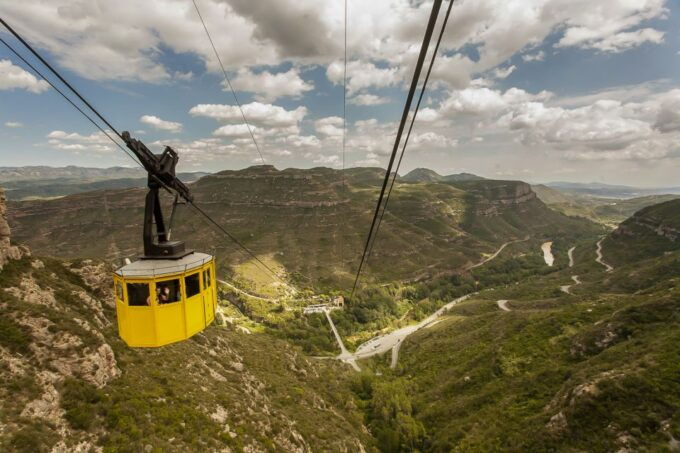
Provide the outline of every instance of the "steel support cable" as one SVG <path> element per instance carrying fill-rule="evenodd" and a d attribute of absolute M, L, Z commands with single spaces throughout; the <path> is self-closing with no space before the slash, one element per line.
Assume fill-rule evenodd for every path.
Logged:
<path fill-rule="evenodd" d="M 196 0 L 192 0 L 194 6 L 198 16 L 202 24 L 212 48 L 222 70 L 224 77 L 238 107 L 255 147 L 263 164 L 266 164 L 259 146 L 256 140 L 250 124 L 248 121 L 241 104 L 231 83 L 224 66 L 220 58 L 210 34 L 198 7 Z"/>
<path fill-rule="evenodd" d="M 345 167 L 345 159 L 346 137 L 346 114 L 347 110 L 346 106 L 347 84 L 347 10 L 347 6 L 348 0 L 345 0 L 344 5 L 344 62 L 343 85 L 343 126 L 342 149 L 343 154 L 342 156 L 343 186 L 345 183 L 345 177 L 344 173 Z"/>
<path fill-rule="evenodd" d="M 118 131 L 82 96 L 35 50 L 11 27 L 7 23 L 4 19 L 0 18 L 0 22 L 13 35 L 37 58 L 65 85 L 93 112 L 122 140 L 122 137 Z"/>
<path fill-rule="evenodd" d="M 356 289 L 367 254 L 387 187 L 401 139 L 407 118 L 410 111 L 411 105 L 418 83 L 424 62 L 442 2 L 442 0 L 434 0 L 432 9 L 412 79 L 407 98 L 395 139 L 393 148 L 374 214 L 369 232 L 350 296 L 350 300 L 352 299 Z"/>
<path fill-rule="evenodd" d="M 13 53 L 40 77 L 48 83 L 53 88 L 72 106 L 94 125 L 98 129 L 103 133 L 117 146 L 142 168 L 144 168 L 142 164 L 136 159 L 120 144 L 62 91 L 41 72 L 36 68 L 21 55 L 8 43 L 0 37 L 0 41 Z M 8 26 L 4 20 L 0 17 L 0 23 L 6 26 L 19 41 L 34 55 L 53 73 L 107 125 L 115 132 L 117 136 L 122 137 L 108 121 L 97 111 L 50 65 L 19 35 Z M 251 251 L 191 200 L 184 200 L 193 207 L 211 223 L 215 226 L 250 256 L 252 257 L 272 275 L 277 280 L 282 281 L 272 269 L 264 263 Z M 167 191 L 173 193 L 171 189 L 159 179 L 153 175 L 150 176 L 161 185 Z"/>
<path fill-rule="evenodd" d="M 347 111 L 346 99 L 347 95 L 347 22 L 348 0 L 344 0 L 344 59 L 343 88 L 343 123 L 342 146 L 342 187 L 341 196 L 346 198 L 347 194 L 346 176 L 345 172 L 346 168 L 346 139 L 347 129 L 346 125 Z M 342 236 L 340 238 L 340 265 L 342 269 L 344 261 L 344 253 L 345 245 Z M 339 208 L 340 204 L 337 205 Z"/>
<path fill-rule="evenodd" d="M 124 152 L 138 165 L 143 169 L 143 165 L 125 148 L 118 142 L 103 128 L 91 117 L 76 104 L 61 90 L 52 82 L 48 79 L 36 68 L 20 54 L 8 43 L 4 39 L 0 38 L 0 42 L 3 44 L 15 55 L 41 78 L 47 82 L 51 87 L 88 120 L 98 129 L 104 134 L 117 146 Z"/>
<path fill-rule="evenodd" d="M 391 194 L 402 162 L 407 145 L 409 141 L 419 108 L 422 101 L 437 54 L 440 45 L 443 37 L 452 8 L 453 4 L 455 0 L 450 0 L 450 2 L 445 16 L 442 25 L 431 59 L 420 93 L 409 127 L 393 177 L 385 201 L 376 229 L 373 240 L 369 248 L 367 259 L 370 259 L 374 246 L 378 236 L 385 212 L 386 212 Z"/>
<path fill-rule="evenodd" d="M 223 233 L 249 255 L 254 259 L 264 268 L 277 280 L 285 284 L 279 276 L 268 266 L 263 262 L 249 249 L 217 222 L 211 217 L 202 209 L 192 201 L 188 203 L 199 213 L 203 216 L 213 225 Z"/>

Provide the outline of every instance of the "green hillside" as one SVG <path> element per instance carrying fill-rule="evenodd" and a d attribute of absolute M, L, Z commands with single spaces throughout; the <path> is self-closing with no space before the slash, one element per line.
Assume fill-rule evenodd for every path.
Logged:
<path fill-rule="evenodd" d="M 663 253 L 675 251 L 680 249 L 680 199 L 675 199 L 641 209 L 625 221 L 608 237 L 603 244 L 611 250 L 611 261 L 616 264 L 623 264 L 657 256 Z"/>
<path fill-rule="evenodd" d="M 602 263 L 596 261 L 600 229 L 548 209 L 524 183 L 508 181 L 467 181 L 452 183 L 407 183 L 399 186 L 394 205 L 394 218 L 389 235 L 401 230 L 419 247 L 442 243 L 454 233 L 463 239 L 447 242 L 458 254 L 489 258 L 501 240 L 513 239 L 497 257 L 476 267 L 423 266 L 412 279 L 365 285 L 347 307 L 331 314 L 338 331 L 350 352 L 369 339 L 424 320 L 454 297 L 471 296 L 407 337 L 391 353 L 358 360 L 361 373 L 333 359 L 339 349 L 324 314 L 302 315 L 302 306 L 329 298 L 306 290 L 291 296 L 248 278 L 255 265 L 244 261 L 224 270 L 239 287 L 265 295 L 258 299 L 223 285 L 220 292 L 220 319 L 228 319 L 185 342 L 154 350 L 129 349 L 117 338 L 107 264 L 93 260 L 25 257 L 8 261 L 0 273 L 0 424 L 0 449 L 12 451 L 90 450 L 237 451 L 674 451 L 680 438 L 680 285 L 680 199 L 642 209 L 602 240 Z M 337 173 L 327 169 L 277 171 L 268 166 L 223 173 L 196 182 L 195 191 L 222 221 L 243 229 L 245 215 L 257 217 L 264 225 L 254 224 L 251 242 L 261 251 L 272 244 L 265 227 L 284 228 L 284 214 L 300 223 L 281 240 L 301 244 L 312 263 L 317 249 L 334 250 L 317 231 L 337 231 L 334 208 L 361 218 L 371 214 L 346 208 L 371 201 L 381 174 L 373 168 L 346 173 L 347 191 Z M 80 205 L 62 213 L 60 200 L 13 204 L 15 224 L 48 215 L 49 221 L 91 215 L 78 229 L 82 234 L 98 217 Z M 142 192 L 134 190 L 76 195 L 81 202 L 104 203 L 110 214 L 124 215 Z M 263 253 L 269 265 L 294 269 L 306 258 L 291 256 Z M 546 265 L 539 244 L 551 240 L 554 266 Z M 386 239 L 386 253 L 405 254 Z M 569 266 L 568 249 L 573 251 L 574 265 Z M 127 239 L 114 232 L 117 245 Z M 329 204 L 329 186 L 337 201 Z M 86 243 L 81 250 L 97 250 Z"/>
<path fill-rule="evenodd" d="M 300 350 L 267 334 L 248 334 L 231 326 L 213 326 L 185 342 L 158 349 L 130 349 L 118 338 L 107 266 L 90 261 L 64 262 L 52 259 L 27 257 L 8 263 L 0 273 L 0 424 L 0 450 L 9 452 L 88 451 L 227 451 L 358 451 L 363 447 L 370 450 L 372 443 L 350 390 L 348 369 L 335 361 L 317 361 L 304 356 Z"/>
<path fill-rule="evenodd" d="M 407 451 L 413 448 L 429 451 L 675 451 L 680 437 L 680 314 L 680 251 L 673 241 L 646 247 L 651 231 L 645 226 L 612 234 L 603 245 L 604 259 L 616 266 L 611 273 L 595 261 L 595 243 L 580 244 L 575 266 L 481 292 L 453 308 L 441 321 L 408 337 L 400 351 L 397 369 L 389 369 L 389 354 L 368 364 L 374 372 L 380 371 L 380 379 L 366 373 L 357 385 L 367 407 L 367 415 L 378 438 L 392 446 L 385 451 Z M 639 225 L 641 218 L 659 220 L 663 226 L 675 225 L 680 210 L 677 202 L 668 202 L 645 209 L 623 225 Z M 387 404 L 397 412 L 397 421 L 383 417 L 373 408 Z M 571 275 L 579 275 L 583 284 L 572 286 L 570 295 L 558 288 L 570 282 Z M 645 248 L 645 259 L 637 252 L 625 260 L 621 248 Z M 496 301 L 505 299 L 509 312 L 500 308 Z"/>
<path fill-rule="evenodd" d="M 342 172 L 326 168 L 277 170 L 270 166 L 259 166 L 239 171 L 225 171 L 202 178 L 191 186 L 197 203 L 252 250 L 279 263 L 302 285 L 337 288 L 350 286 L 366 236 L 384 172 L 374 168 L 357 168 Z M 595 237 L 601 229 L 587 220 L 568 217 L 548 209 L 524 183 L 508 181 L 464 181 L 449 183 L 400 183 L 396 185 L 367 274 L 367 278 L 385 282 L 411 279 L 423 274 L 434 275 L 441 271 L 458 269 L 480 260 L 483 255 L 494 252 L 502 243 L 530 236 L 533 241 L 525 245 L 532 248 L 545 237 Z M 97 257 L 117 261 L 139 254 L 144 190 L 128 189 L 82 193 L 53 200 L 41 200 L 11 203 L 9 207 L 10 220 L 16 239 L 46 254 L 67 257 Z M 227 240 L 186 207 L 180 207 L 175 237 L 186 239 L 189 246 L 208 251 L 214 250 L 225 273 L 229 274 L 247 258 Z"/>

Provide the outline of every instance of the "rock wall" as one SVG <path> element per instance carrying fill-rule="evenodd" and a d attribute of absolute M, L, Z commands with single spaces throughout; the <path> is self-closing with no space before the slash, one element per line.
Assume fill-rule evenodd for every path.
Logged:
<path fill-rule="evenodd" d="M 27 249 L 11 245 L 10 239 L 11 233 L 7 220 L 6 209 L 6 199 L 4 191 L 1 187 L 0 190 L 0 271 L 8 261 L 12 259 L 20 259 L 23 255 L 28 253 Z"/>
<path fill-rule="evenodd" d="M 536 195 L 529 184 L 522 182 L 508 181 L 501 184 L 491 185 L 486 185 L 482 187 L 468 190 L 477 198 L 475 205 L 475 211 L 477 215 L 488 216 L 499 215 L 505 208 L 513 206 L 521 211 L 523 206 L 532 201 L 537 199 Z"/>

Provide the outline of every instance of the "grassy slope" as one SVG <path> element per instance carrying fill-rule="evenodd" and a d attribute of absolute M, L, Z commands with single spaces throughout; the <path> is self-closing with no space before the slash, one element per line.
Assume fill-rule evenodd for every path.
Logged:
<path fill-rule="evenodd" d="M 9 263 L 0 274 L 1 288 L 22 288 L 22 279 L 38 286 L 40 294 L 54 293 L 53 302 L 37 301 L 23 294 L 0 291 L 0 420 L 3 428 L 0 432 L 0 451 L 48 451 L 59 442 L 65 452 L 82 443 L 85 447 L 100 446 L 106 451 L 142 451 L 147 444 L 164 451 L 201 451 L 222 449 L 291 450 L 295 448 L 356 451 L 360 442 L 370 449 L 371 442 L 347 385 L 347 367 L 330 361 L 311 361 L 287 343 L 265 334 L 246 335 L 225 327 L 213 326 L 188 341 L 154 350 L 129 349 L 116 337 L 114 312 L 108 303 L 99 302 L 110 298 L 107 275 L 100 275 L 103 287 L 88 286 L 78 274 L 91 266 L 80 263 L 70 266 L 56 260 L 42 258 L 45 268 L 36 267 L 26 258 Z M 120 375 L 99 366 L 87 367 L 90 357 L 106 345 L 112 348 Z M 36 401 L 46 409 L 38 415 L 23 412 Z M 86 304 L 79 293 L 92 297 L 93 305 Z"/>
<path fill-rule="evenodd" d="M 657 256 L 665 252 L 680 249 L 680 240 L 658 234 L 657 229 L 670 229 L 670 233 L 680 237 L 680 199 L 675 199 L 644 208 L 635 213 L 635 215 L 623 222 L 616 231 L 605 240 L 604 244 L 610 251 L 610 263 L 616 265 Z"/>
<path fill-rule="evenodd" d="M 595 262 L 595 244 L 578 244 L 575 266 L 484 292 L 454 308 L 443 321 L 410 337 L 402 347 L 397 371 L 388 370 L 389 356 L 375 361 L 371 366 L 379 368 L 385 376 L 368 387 L 374 390 L 386 385 L 408 389 L 400 407 L 411 407 L 407 414 L 422 425 L 425 435 L 408 437 L 402 428 L 399 439 L 404 450 L 404 439 L 416 439 L 417 447 L 437 451 L 611 451 L 623 448 L 660 451 L 669 448 L 680 435 L 680 332 L 680 254 L 668 240 L 664 251 L 654 244 L 645 258 L 619 262 L 612 274 Z M 613 261 L 619 248 L 635 248 L 637 236 L 625 236 L 627 244 L 604 243 L 605 260 Z M 558 286 L 569 283 L 572 274 L 580 275 L 584 285 L 572 287 L 573 295 L 563 294 Z M 677 213 L 677 203 L 648 209 L 656 215 Z M 370 419 L 377 398 L 375 392 L 363 392 Z M 500 311 L 495 301 L 508 298 L 511 312 Z M 391 428 L 386 422 L 379 422 L 375 432 Z"/>

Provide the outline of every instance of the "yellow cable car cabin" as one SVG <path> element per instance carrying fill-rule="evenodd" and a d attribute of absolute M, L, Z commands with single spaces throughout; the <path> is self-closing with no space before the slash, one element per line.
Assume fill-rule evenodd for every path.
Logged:
<path fill-rule="evenodd" d="M 129 149 L 133 151 L 149 174 L 148 183 L 149 190 L 146 197 L 143 232 L 144 254 L 140 259 L 116 270 L 113 275 L 119 336 L 131 347 L 157 347 L 187 339 L 206 328 L 215 318 L 217 299 L 214 257 L 208 254 L 186 250 L 184 241 L 170 241 L 171 225 L 180 197 L 188 203 L 193 201 L 188 187 L 175 177 L 175 168 L 178 161 L 177 153 L 168 146 L 161 155 L 155 155 L 141 142 L 131 138 L 128 132 L 123 132 L 122 137 Z M 159 195 L 161 187 L 176 196 L 167 231 L 163 216 Z"/>
<path fill-rule="evenodd" d="M 214 320 L 217 302 L 215 278 L 215 263 L 212 256 L 202 253 L 194 252 L 182 258 L 170 262 L 166 260 L 140 260 L 124 266 L 114 272 L 114 280 L 119 334 L 129 347 L 156 347 L 187 339 L 206 328 Z"/>

